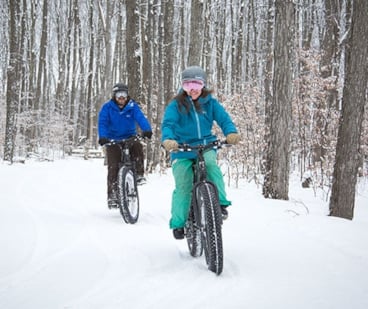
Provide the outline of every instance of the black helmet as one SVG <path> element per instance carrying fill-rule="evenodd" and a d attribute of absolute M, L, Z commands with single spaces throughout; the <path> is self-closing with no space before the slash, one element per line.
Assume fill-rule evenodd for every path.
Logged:
<path fill-rule="evenodd" d="M 120 83 L 118 83 L 114 85 L 112 89 L 113 96 L 115 96 L 116 93 L 120 91 L 125 92 L 128 94 L 128 86 L 126 84 Z"/>
<path fill-rule="evenodd" d="M 200 80 L 204 82 L 205 85 L 206 83 L 206 74 L 204 70 L 199 66 L 189 66 L 184 70 L 182 71 L 181 78 L 182 82 L 186 81 L 187 80 Z"/>

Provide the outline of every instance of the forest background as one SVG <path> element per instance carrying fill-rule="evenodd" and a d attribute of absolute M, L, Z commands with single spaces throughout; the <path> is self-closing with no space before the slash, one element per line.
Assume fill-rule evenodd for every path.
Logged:
<path fill-rule="evenodd" d="M 102 104 L 110 98 L 113 84 L 120 81 L 129 84 L 130 95 L 139 102 L 152 124 L 154 132 L 153 143 L 147 145 L 147 172 L 151 172 L 158 167 L 165 168 L 165 156 L 160 147 L 160 125 L 164 108 L 180 87 L 180 72 L 188 65 L 201 65 L 208 73 L 208 85 L 231 114 L 242 136 L 240 147 L 234 147 L 220 159 L 229 161 L 229 177 L 236 180 L 243 178 L 263 185 L 263 195 L 269 198 L 288 199 L 289 173 L 296 172 L 304 183 L 323 190 L 330 199 L 330 215 L 353 219 L 356 178 L 367 176 L 368 139 L 367 105 L 368 47 L 368 0 L 208 0 L 198 1 L 173 0 L 106 1 L 96 0 L 9 0 L 0 2 L 0 156 L 5 161 L 13 162 L 20 157 L 59 158 L 71 153 L 74 148 L 97 149 L 97 115 Z"/>

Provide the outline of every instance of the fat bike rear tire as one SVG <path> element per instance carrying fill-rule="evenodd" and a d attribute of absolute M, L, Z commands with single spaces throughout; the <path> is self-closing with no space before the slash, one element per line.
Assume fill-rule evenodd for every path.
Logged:
<path fill-rule="evenodd" d="M 193 201 L 192 203 L 189 214 L 185 229 L 186 233 L 185 233 L 190 254 L 193 257 L 198 257 L 202 255 L 203 253 L 203 248 L 201 231 L 196 219 L 195 212 L 194 214 Z"/>
<path fill-rule="evenodd" d="M 198 207 L 202 230 L 202 237 L 206 260 L 209 270 L 219 275 L 222 273 L 223 267 L 223 259 L 222 226 L 222 219 L 220 206 L 218 198 L 218 194 L 216 186 L 210 182 L 203 182 L 198 185 L 195 190 L 196 200 Z"/>
<path fill-rule="evenodd" d="M 119 169 L 118 176 L 118 191 L 119 209 L 121 214 L 123 218 L 126 223 L 133 224 L 137 222 L 139 215 L 139 197 L 137 187 L 135 172 L 132 167 L 123 166 Z"/>

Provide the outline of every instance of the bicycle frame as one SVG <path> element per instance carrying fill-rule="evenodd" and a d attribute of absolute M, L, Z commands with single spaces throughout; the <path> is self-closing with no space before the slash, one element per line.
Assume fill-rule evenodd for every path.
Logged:
<path fill-rule="evenodd" d="M 129 138 L 117 141 L 113 140 L 106 144 L 107 146 L 116 145 L 120 148 L 121 154 L 121 158 L 119 166 L 118 176 L 117 180 L 118 186 L 117 191 L 118 199 L 118 203 L 121 215 L 126 223 L 134 224 L 138 220 L 139 212 L 139 199 L 137 185 L 136 176 L 135 162 L 131 158 L 130 147 L 133 142 L 142 140 L 144 138 L 138 135 Z"/>
<path fill-rule="evenodd" d="M 186 236 L 190 253 L 194 257 L 202 256 L 204 247 L 206 258 L 206 262 L 209 269 L 218 275 L 222 272 L 223 264 L 222 236 L 221 231 L 222 220 L 218 195 L 218 191 L 216 185 L 207 179 L 207 173 L 205 164 L 204 153 L 210 149 L 220 149 L 226 142 L 217 140 L 209 144 L 195 146 L 183 145 L 179 145 L 179 151 L 190 151 L 195 150 L 198 156 L 193 165 L 193 178 L 192 199 L 186 227 Z"/>
<path fill-rule="evenodd" d="M 129 147 L 133 142 L 142 140 L 143 139 L 141 136 L 137 135 L 131 137 L 127 139 L 117 140 L 111 140 L 107 145 L 106 143 L 107 146 L 116 145 L 120 148 L 121 154 L 121 165 L 126 165 L 135 167 L 134 161 L 131 160 L 131 156 Z"/>
<path fill-rule="evenodd" d="M 186 152 L 193 151 L 193 150 L 197 152 L 197 158 L 195 161 L 195 165 L 193 170 L 194 172 L 194 184 L 203 181 L 207 180 L 207 172 L 205 164 L 204 155 L 204 154 L 207 150 L 214 149 L 214 150 L 222 148 L 224 145 L 228 145 L 225 141 L 217 140 L 215 141 L 205 145 L 191 146 L 187 144 L 185 144 L 179 145 L 179 151 L 188 151 Z"/>

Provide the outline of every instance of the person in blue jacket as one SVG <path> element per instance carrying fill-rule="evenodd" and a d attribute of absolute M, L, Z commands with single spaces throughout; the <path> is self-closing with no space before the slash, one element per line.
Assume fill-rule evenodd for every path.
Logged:
<path fill-rule="evenodd" d="M 172 196 L 172 201 L 170 226 L 176 239 L 184 239 L 184 226 L 188 216 L 190 205 L 193 175 L 192 168 L 192 161 L 196 156 L 196 152 L 177 152 L 178 148 L 178 144 L 185 144 L 194 145 L 210 143 L 218 138 L 212 133 L 212 128 L 215 121 L 218 124 L 226 138 L 227 143 L 234 144 L 240 142 L 240 136 L 237 131 L 236 127 L 229 115 L 217 99 L 213 97 L 210 90 L 206 88 L 206 74 L 202 68 L 198 66 L 190 66 L 183 71 L 181 77 L 182 87 L 174 99 L 167 105 L 162 122 L 162 136 L 161 140 L 164 147 L 170 154 L 172 165 L 172 171 L 175 182 L 175 187 Z M 215 183 L 219 192 L 219 197 L 223 218 L 226 219 L 228 215 L 227 206 L 232 204 L 226 197 L 225 186 L 222 173 L 217 163 L 216 150 L 209 150 L 204 155 L 209 180 Z"/>
<path fill-rule="evenodd" d="M 136 101 L 129 97 L 128 86 L 122 83 L 118 83 L 113 86 L 111 99 L 103 105 L 99 113 L 98 126 L 99 144 L 102 146 L 111 141 L 109 140 L 119 140 L 126 139 L 137 134 L 137 123 L 140 128 L 144 137 L 152 138 L 152 130 L 149 122 Z M 108 171 L 107 180 L 108 206 L 111 208 L 116 207 L 117 178 L 121 154 L 119 146 L 113 145 L 106 148 L 107 164 Z M 130 148 L 131 155 L 134 159 L 137 173 L 137 183 L 141 184 L 145 182 L 144 173 L 144 164 L 143 145 L 137 140 Z"/>

